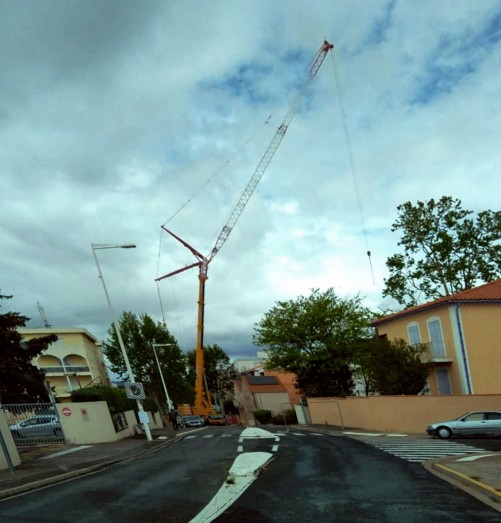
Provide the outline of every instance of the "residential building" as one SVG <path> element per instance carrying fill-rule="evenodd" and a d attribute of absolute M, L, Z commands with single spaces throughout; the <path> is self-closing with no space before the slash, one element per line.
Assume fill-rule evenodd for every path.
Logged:
<path fill-rule="evenodd" d="M 499 378 L 501 371 L 501 278 L 492 282 L 395 313 L 377 320 L 372 323 L 380 337 L 384 337 L 390 340 L 403 339 L 412 344 L 425 344 L 428 348 L 428 356 L 433 364 L 433 371 L 428 380 L 429 394 L 496 394 L 501 392 L 501 382 Z"/>
<path fill-rule="evenodd" d="M 53 390 L 56 398 L 61 401 L 68 400 L 72 390 L 83 388 L 92 384 L 102 384 L 112 386 L 101 350 L 101 345 L 94 336 L 85 329 L 81 328 L 20 328 L 18 331 L 26 341 L 33 338 L 54 334 L 58 337 L 57 341 L 51 344 L 43 354 L 31 362 L 45 372 L 46 379 Z"/>
<path fill-rule="evenodd" d="M 235 381 L 235 396 L 234 400 L 238 407 L 240 416 L 245 424 L 253 424 L 253 420 L 252 413 L 257 410 L 270 410 L 274 416 L 284 411 L 293 408 L 290 403 L 289 395 L 286 389 L 276 376 L 270 376 L 254 375 L 250 373 L 241 375 L 239 380 Z"/>

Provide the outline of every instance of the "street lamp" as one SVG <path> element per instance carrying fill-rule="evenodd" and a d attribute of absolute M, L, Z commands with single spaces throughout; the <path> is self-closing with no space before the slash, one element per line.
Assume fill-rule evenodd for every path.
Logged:
<path fill-rule="evenodd" d="M 153 343 L 152 346 L 154 354 L 160 375 L 164 391 L 167 401 L 168 413 L 173 406 L 167 389 L 164 377 L 156 351 L 156 347 L 174 346 L 174 343 L 165 343 L 161 344 Z"/>
<path fill-rule="evenodd" d="M 95 261 L 102 284 L 117 336 L 122 355 L 125 363 L 129 380 L 132 383 L 136 382 L 134 376 L 128 357 L 121 334 L 119 325 L 117 321 L 105 283 L 96 253 L 96 250 L 119 248 L 128 249 L 137 247 L 133 244 L 91 244 Z M 141 400 L 136 398 L 139 415 L 139 419 L 143 421 L 145 415 L 143 406 Z M 152 441 L 151 432 L 148 423 L 143 422 L 144 427 L 146 435 L 148 441 Z"/>

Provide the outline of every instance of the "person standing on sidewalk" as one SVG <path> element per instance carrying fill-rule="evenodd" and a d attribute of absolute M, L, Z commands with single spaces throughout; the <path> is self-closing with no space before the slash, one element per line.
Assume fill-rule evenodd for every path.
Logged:
<path fill-rule="evenodd" d="M 172 424 L 174 430 L 178 430 L 178 413 L 173 409 L 171 409 L 169 413 L 169 418 Z"/>

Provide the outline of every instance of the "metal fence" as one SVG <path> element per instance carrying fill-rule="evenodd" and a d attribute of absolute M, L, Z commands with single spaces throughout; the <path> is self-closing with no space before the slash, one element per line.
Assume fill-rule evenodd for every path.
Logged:
<path fill-rule="evenodd" d="M 3 404 L 1 407 L 5 413 L 8 425 L 14 440 L 17 446 L 61 443 L 65 443 L 65 438 L 56 408 L 53 403 L 37 403 L 33 404 Z"/>

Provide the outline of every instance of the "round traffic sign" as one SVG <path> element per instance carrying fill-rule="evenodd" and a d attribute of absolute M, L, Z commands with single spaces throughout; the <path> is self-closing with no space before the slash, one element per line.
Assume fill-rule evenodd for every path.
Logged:
<path fill-rule="evenodd" d="M 68 407 L 63 407 L 62 411 L 63 415 L 67 416 L 71 416 L 71 409 Z"/>

